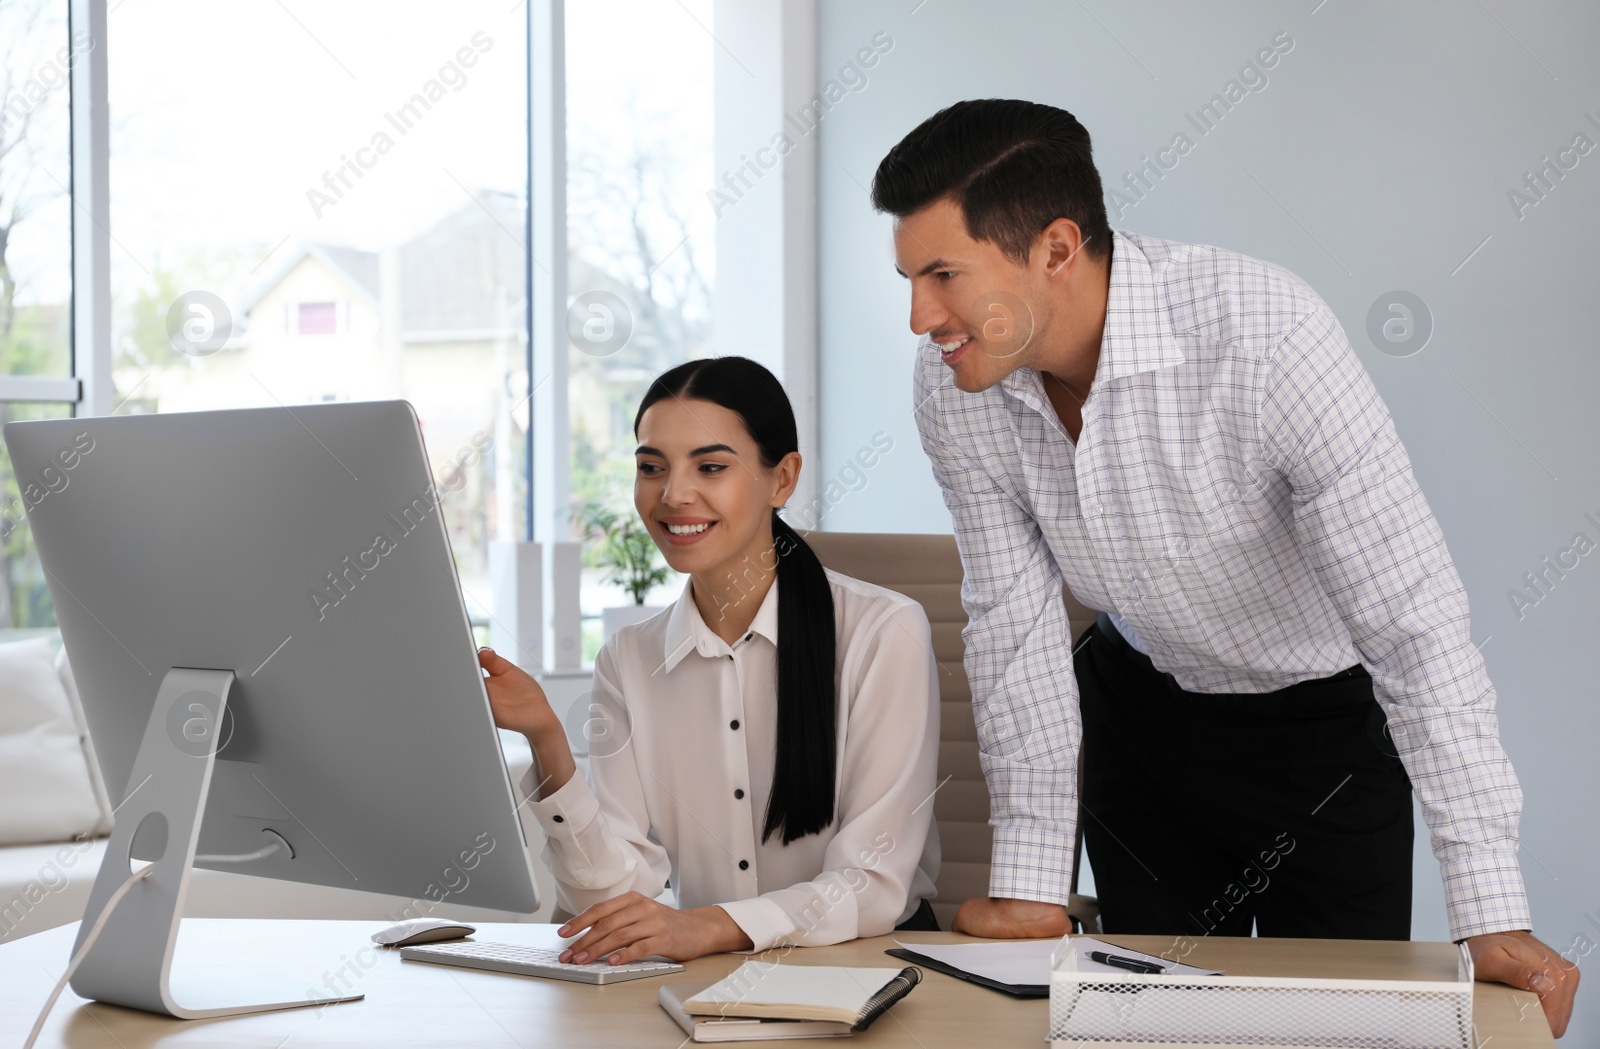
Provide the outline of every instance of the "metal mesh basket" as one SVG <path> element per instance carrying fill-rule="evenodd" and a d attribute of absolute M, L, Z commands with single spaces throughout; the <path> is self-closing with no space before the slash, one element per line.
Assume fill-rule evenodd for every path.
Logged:
<path fill-rule="evenodd" d="M 1460 978 L 1454 982 L 1253 977 L 1234 974 L 1218 976 L 1173 976 L 1074 971 L 1069 947 L 1054 958 L 1050 999 L 1050 1037 L 1056 1045 L 1076 1047 L 1084 1044 L 1231 1045 L 1343 1049 L 1472 1049 L 1472 976 L 1470 959 L 1462 947 Z"/>

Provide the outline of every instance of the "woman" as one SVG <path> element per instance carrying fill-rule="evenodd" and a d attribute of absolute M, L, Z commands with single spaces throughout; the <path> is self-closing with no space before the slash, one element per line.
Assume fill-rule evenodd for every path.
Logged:
<path fill-rule="evenodd" d="M 622 963 L 653 954 L 683 960 L 714 952 L 788 945 L 823 945 L 903 928 L 938 928 L 928 907 L 940 856 L 932 818 L 939 702 L 928 622 L 918 603 L 896 593 L 828 571 L 777 512 L 794 491 L 801 466 L 793 411 L 777 378 L 753 360 L 726 357 L 685 363 L 654 380 L 637 412 L 635 506 L 668 563 L 691 580 L 671 609 L 618 632 L 596 656 L 595 692 L 586 698 L 592 787 L 579 774 L 562 724 L 534 679 L 488 648 L 479 653 L 496 722 L 528 737 L 535 760 L 524 790 L 549 842 L 544 856 L 557 877 L 561 904 L 576 914 L 560 935 L 582 935 L 562 953 L 562 961 Z M 654 902 L 668 884 L 676 889 L 678 909 Z"/>

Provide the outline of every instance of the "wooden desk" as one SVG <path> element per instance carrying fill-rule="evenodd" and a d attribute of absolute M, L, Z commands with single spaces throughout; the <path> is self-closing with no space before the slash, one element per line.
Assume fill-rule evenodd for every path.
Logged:
<path fill-rule="evenodd" d="M 277 972 L 311 989 L 342 969 L 342 979 L 367 996 L 359 1002 L 210 1021 L 183 1022 L 82 1000 L 65 991 L 38 1045 L 130 1049 L 153 1045 L 298 1049 L 329 1045 L 466 1046 L 476 1049 L 592 1046 L 675 1049 L 686 1042 L 683 1033 L 655 1002 L 661 978 L 597 987 L 401 961 L 397 953 L 368 947 L 377 922 L 192 919 L 185 922 L 176 964 L 183 965 L 186 954 L 210 966 L 238 966 L 243 977 Z M 922 985 L 851 1044 L 927 1049 L 1016 1046 L 1037 1049 L 1047 1036 L 1048 1001 L 1021 1001 L 929 971 Z M 1417 945 L 1355 941 L 1308 941 L 1212 938 L 1199 941 L 1184 960 L 1204 967 L 1256 973 L 1384 976 L 1426 963 Z M 53 929 L 0 946 L 0 1045 L 20 1045 L 67 958 L 77 924 Z M 1493 1049 L 1550 1049 L 1554 1044 L 1534 995 L 1480 982 L 1476 989 L 1474 1012 L 1480 1045 L 1493 1039 Z M 882 954 L 889 937 L 829 947 L 790 951 L 785 964 L 900 965 Z M 480 925 L 477 939 L 553 946 L 560 942 L 549 925 Z M 742 956 L 719 955 L 690 962 L 686 972 L 665 979 L 711 983 L 742 963 Z M 1126 936 L 1106 938 L 1137 950 L 1161 951 L 1171 938 Z M 967 936 L 922 933 L 902 935 L 907 942 L 961 942 Z M 795 1041 L 762 1045 L 819 1045 Z"/>

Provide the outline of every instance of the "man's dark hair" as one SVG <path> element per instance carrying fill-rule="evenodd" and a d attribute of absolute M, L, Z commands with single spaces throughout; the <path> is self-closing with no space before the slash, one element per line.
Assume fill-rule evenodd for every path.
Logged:
<path fill-rule="evenodd" d="M 994 242 L 1007 257 L 1024 264 L 1037 235 L 1058 218 L 1068 218 L 1079 225 L 1089 254 L 1103 259 L 1110 253 L 1111 241 L 1100 177 L 1093 163 L 1089 133 L 1071 113 L 1055 107 L 1021 100 L 988 99 L 959 102 L 931 116 L 895 145 L 881 162 L 873 179 L 871 195 L 875 209 L 903 218 L 947 197 L 963 211 L 968 234 L 975 240 Z"/>

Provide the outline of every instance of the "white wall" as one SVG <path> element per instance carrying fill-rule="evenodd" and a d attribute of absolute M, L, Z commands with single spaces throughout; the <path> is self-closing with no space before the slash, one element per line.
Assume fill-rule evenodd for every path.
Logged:
<path fill-rule="evenodd" d="M 1600 942 L 1600 771 L 1600 708 L 1593 691 L 1600 674 L 1600 552 L 1584 557 L 1518 618 L 1508 592 L 1581 533 L 1600 544 L 1600 465 L 1595 452 L 1600 312 L 1594 244 L 1600 225 L 1600 150 L 1580 158 L 1540 203 L 1517 210 L 1507 193 L 1582 132 L 1600 148 L 1600 7 L 1574 0 L 1534 5 L 1315 0 L 1212 3 L 1012 0 L 985 4 L 821 1 L 818 74 L 824 79 L 880 30 L 896 41 L 861 89 L 832 109 L 821 127 L 819 288 L 822 475 L 831 476 L 880 428 L 892 436 L 896 449 L 824 518 L 827 529 L 942 532 L 950 527 L 911 422 L 908 290 L 892 269 L 888 221 L 872 213 L 865 188 L 884 152 L 938 107 L 969 97 L 1024 97 L 1069 108 L 1091 132 L 1106 189 L 1184 130 L 1196 147 L 1112 225 L 1162 237 L 1218 244 L 1283 264 L 1305 277 L 1335 309 L 1392 410 L 1474 601 L 1474 629 L 1500 693 L 1503 738 L 1525 786 L 1524 867 L 1539 935 L 1563 951 L 1582 933 Z M 1433 316 L 1432 340 L 1410 357 L 1381 352 L 1367 334 L 1368 310 L 1395 289 L 1419 295 Z M 1295 40 L 1268 79 L 1203 137 L 1186 120 L 1281 31 Z M 1447 936 L 1438 875 L 1422 835 L 1414 935 L 1435 940 Z M 1600 1044 L 1592 990 L 1584 994 L 1567 1044 Z"/>

